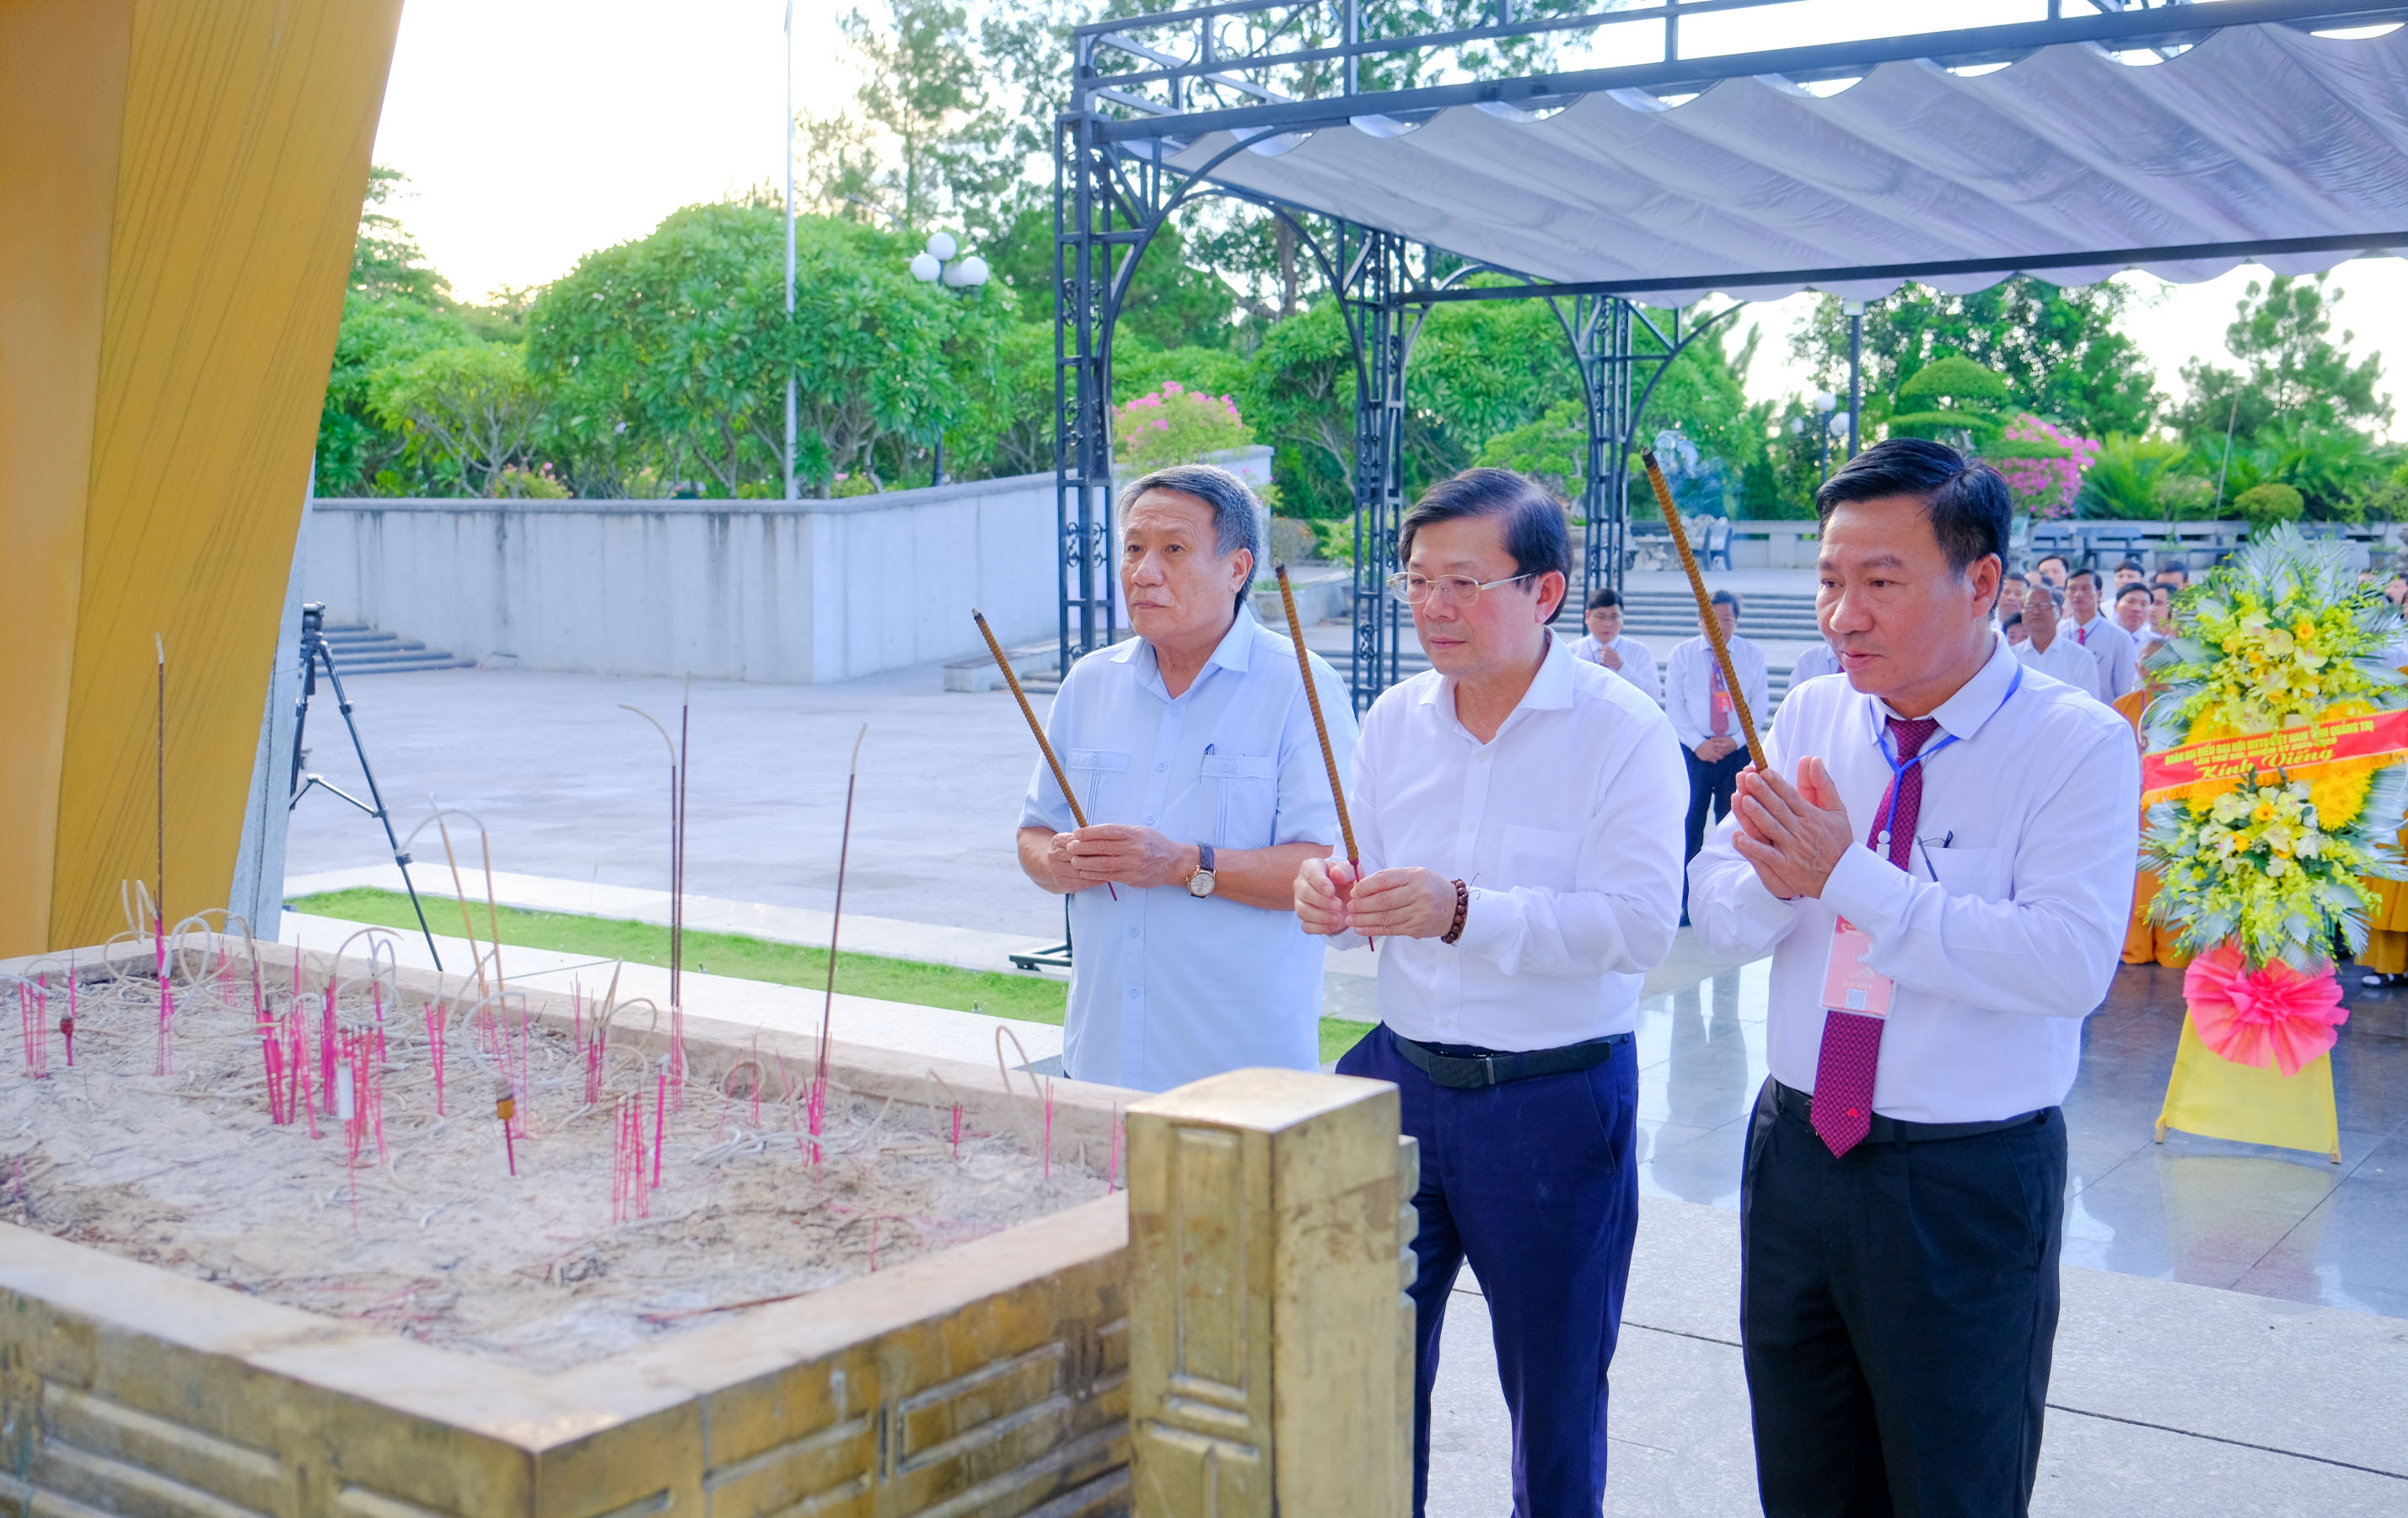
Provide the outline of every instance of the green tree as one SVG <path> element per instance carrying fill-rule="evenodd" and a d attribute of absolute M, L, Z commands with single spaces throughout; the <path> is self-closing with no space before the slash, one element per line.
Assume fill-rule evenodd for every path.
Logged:
<path fill-rule="evenodd" d="M 2088 436 L 2145 433 L 2160 405 L 2144 355 L 2116 323 L 2133 297 L 2128 288 L 2111 281 L 2082 288 L 2055 287 L 2029 277 L 2018 277 L 1968 295 L 1950 295 L 1911 283 L 1885 299 L 1865 303 L 1863 343 L 1864 413 L 1869 422 L 1883 423 L 1895 409 L 1897 386 L 1935 359 L 1953 353 L 2000 376 L 2008 389 L 2006 410 L 2028 409 Z M 1793 351 L 1829 390 L 1845 391 L 1849 325 L 1837 297 L 1825 296 L 1810 322 L 1793 337 Z"/>
<path fill-rule="evenodd" d="M 2181 372 L 2192 394 L 2168 420 L 2187 437 L 2198 440 L 2227 434 L 2247 440 L 2272 427 L 2292 433 L 2303 425 L 2328 428 L 2389 422 L 2392 412 L 2388 396 L 2377 393 L 2383 376 L 2379 352 L 2354 361 L 2346 350 L 2356 334 L 2344 329 L 2337 343 L 2331 338 L 2332 310 L 2341 294 L 2325 291 L 2326 275 L 2306 279 L 2276 275 L 2263 285 L 2250 280 L 2226 333 L 2227 349 L 2242 366 L 2236 370 L 2194 359 Z"/>
<path fill-rule="evenodd" d="M 799 379 L 799 477 L 824 486 L 838 475 L 877 468 L 877 450 L 924 449 L 967 413 L 949 345 L 958 344 L 974 370 L 994 313 L 1009 297 L 928 287 L 910 278 L 905 239 L 849 221 L 806 216 L 796 225 L 798 307 L 791 323 L 784 310 L 782 212 L 770 205 L 729 203 L 684 208 L 645 238 L 589 255 L 540 296 L 529 317 L 529 368 L 558 391 L 559 445 L 582 492 L 700 488 L 723 496 L 782 489 L 783 401 L 789 370 Z"/>
<path fill-rule="evenodd" d="M 860 68 L 861 81 L 850 108 L 834 115 L 803 117 L 808 153 L 807 189 L 821 210 L 855 217 L 867 208 L 919 230 L 997 200 L 1021 175 L 1003 149 L 1008 131 L 1003 114 L 987 97 L 982 56 L 967 8 L 942 0 L 888 0 L 882 18 L 853 9 L 839 22 Z"/>
<path fill-rule="evenodd" d="M 495 494 L 505 471 L 528 463 L 542 423 L 545 397 L 528 375 L 523 351 L 515 346 L 472 341 L 429 351 L 400 364 L 378 369 L 371 381 L 371 405 L 385 425 L 406 437 L 410 460 L 476 496 Z"/>
<path fill-rule="evenodd" d="M 1885 421 L 1892 435 L 1951 440 L 1960 447 L 1975 448 L 1997 439 L 2008 418 L 2002 413 L 2011 396 L 2006 381 L 1981 365 L 1959 354 L 1945 354 L 1928 363 L 1904 379 L 1896 389 L 1893 411 Z"/>

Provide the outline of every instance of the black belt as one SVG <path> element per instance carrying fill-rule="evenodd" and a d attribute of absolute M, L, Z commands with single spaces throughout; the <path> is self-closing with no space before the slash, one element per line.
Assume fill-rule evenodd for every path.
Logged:
<path fill-rule="evenodd" d="M 1967 1138 L 2044 1123 L 2059 1109 L 2052 1107 L 1997 1120 L 1961 1123 L 1927 1123 L 1897 1119 L 1874 1113 L 1866 1143 L 1908 1143 Z M 1777 1108 L 1781 1112 L 1811 1126 L 1812 1096 L 1777 1081 L 1771 1081 Z"/>
<path fill-rule="evenodd" d="M 1612 1059 L 1616 1050 L 1629 1042 L 1633 1035 L 1623 1033 L 1558 1048 L 1521 1052 L 1498 1052 L 1465 1045 L 1419 1043 L 1387 1030 L 1398 1053 L 1431 1078 L 1433 1084 L 1449 1089 L 1475 1089 L 1534 1078 L 1586 1069 Z"/>

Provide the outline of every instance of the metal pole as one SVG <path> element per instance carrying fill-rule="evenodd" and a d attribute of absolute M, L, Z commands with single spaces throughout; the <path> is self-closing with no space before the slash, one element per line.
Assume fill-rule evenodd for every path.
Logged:
<path fill-rule="evenodd" d="M 1860 451 L 1861 383 L 1861 358 L 1863 325 L 1863 303 L 1848 301 L 1843 307 L 1850 327 L 1849 366 L 1850 370 L 1849 401 L 1848 455 L 1852 458 Z"/>
<path fill-rule="evenodd" d="M 790 329 L 796 308 L 796 249 L 794 172 L 795 148 L 795 112 L 793 90 L 793 4 L 789 1 L 785 14 L 786 68 L 784 208 L 785 223 L 785 286 L 784 308 Z M 790 365 L 785 393 L 783 469 L 784 499 L 797 499 L 796 471 L 798 416 L 797 378 Z"/>

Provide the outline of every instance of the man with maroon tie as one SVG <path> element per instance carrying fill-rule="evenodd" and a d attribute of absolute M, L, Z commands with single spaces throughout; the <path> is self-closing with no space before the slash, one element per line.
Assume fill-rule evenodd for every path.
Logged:
<path fill-rule="evenodd" d="M 1690 866 L 1690 915 L 1711 953 L 1743 960 L 1772 952 L 1765 1082 L 1752 1124 L 1742 1170 L 1742 1336 L 1763 1508 L 1769 1518 L 2025 1513 L 2033 1487 L 2056 1322 L 2067 1149 L 2060 1104 L 2078 1069 L 2083 1024 L 2113 979 L 2132 890 L 2140 777 L 2128 725 L 2113 711 L 2015 658 L 1990 625 L 2011 513 L 2008 489 L 1996 472 L 1934 442 L 1892 438 L 1854 458 L 1820 490 L 1819 621 L 1847 676 L 1793 689 L 1767 738 L 1770 772 L 1741 775 L 1732 813 Z"/>

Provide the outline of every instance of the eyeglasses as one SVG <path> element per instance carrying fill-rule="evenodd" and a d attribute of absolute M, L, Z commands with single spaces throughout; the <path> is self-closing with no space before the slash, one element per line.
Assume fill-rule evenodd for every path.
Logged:
<path fill-rule="evenodd" d="M 1476 603 L 1482 592 L 1489 588 L 1532 578 L 1536 572 L 1529 572 L 1485 581 L 1475 580 L 1466 576 L 1427 577 L 1401 572 L 1386 577 L 1385 585 L 1391 596 L 1410 606 L 1421 606 L 1436 594 L 1452 606 L 1467 608 Z"/>

